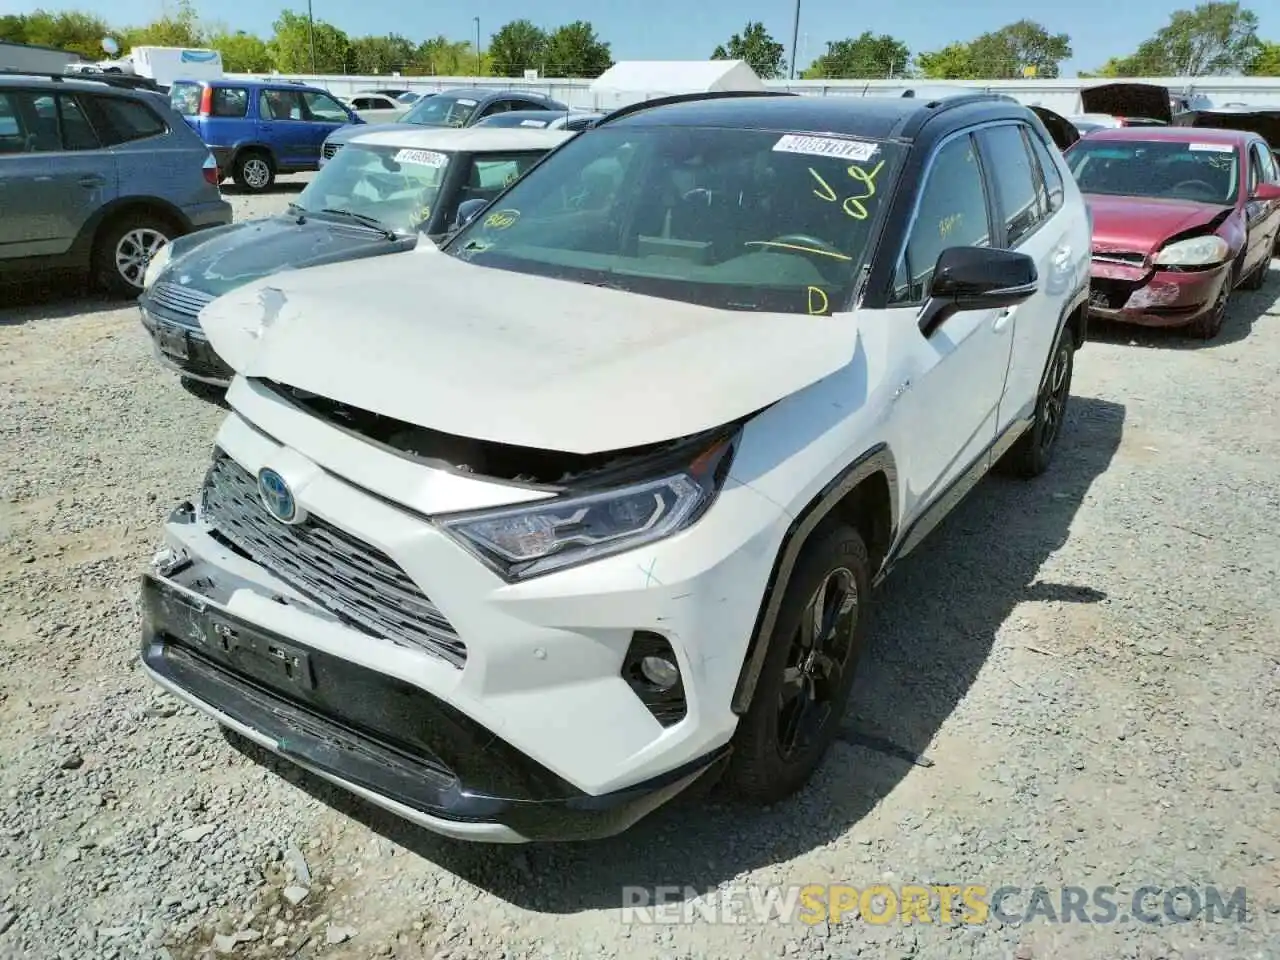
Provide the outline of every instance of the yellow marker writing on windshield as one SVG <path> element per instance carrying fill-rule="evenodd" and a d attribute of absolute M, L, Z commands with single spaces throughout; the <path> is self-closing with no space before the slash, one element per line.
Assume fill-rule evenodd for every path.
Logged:
<path fill-rule="evenodd" d="M 864 192 L 844 199 L 841 205 L 845 213 L 854 219 L 863 220 L 867 218 L 868 212 L 863 202 L 874 196 L 876 191 L 875 179 L 884 166 L 883 160 L 869 171 L 855 164 L 846 167 L 848 176 L 862 185 Z M 839 194 L 824 177 L 812 168 L 807 168 L 819 186 L 812 191 L 819 199 L 830 202 L 840 202 Z"/>
<path fill-rule="evenodd" d="M 824 315 L 828 312 L 829 306 L 829 300 L 826 293 L 821 288 L 810 286 L 807 289 L 808 303 L 808 313 L 811 315 Z"/>
<path fill-rule="evenodd" d="M 484 222 L 484 226 L 494 229 L 506 229 L 513 225 L 520 217 L 520 212 L 516 210 L 499 210 L 489 215 Z"/>

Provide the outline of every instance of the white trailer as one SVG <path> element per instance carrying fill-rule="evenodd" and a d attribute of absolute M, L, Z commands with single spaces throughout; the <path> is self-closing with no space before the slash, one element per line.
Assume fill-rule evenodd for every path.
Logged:
<path fill-rule="evenodd" d="M 127 58 L 132 62 L 134 74 L 152 79 L 160 86 L 168 87 L 178 79 L 203 80 L 219 79 L 225 75 L 221 55 L 217 50 L 206 49 L 148 46 L 137 46 L 132 48 Z"/>

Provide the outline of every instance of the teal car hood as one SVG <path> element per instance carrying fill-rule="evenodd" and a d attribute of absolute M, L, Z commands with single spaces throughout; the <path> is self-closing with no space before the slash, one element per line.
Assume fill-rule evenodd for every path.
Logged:
<path fill-rule="evenodd" d="M 249 282 L 282 271 L 411 250 L 418 241 L 418 235 L 402 235 L 391 241 L 375 230 L 307 215 L 290 214 L 238 223 L 190 234 L 173 242 L 171 260 L 156 282 L 172 283 L 218 297 Z"/>

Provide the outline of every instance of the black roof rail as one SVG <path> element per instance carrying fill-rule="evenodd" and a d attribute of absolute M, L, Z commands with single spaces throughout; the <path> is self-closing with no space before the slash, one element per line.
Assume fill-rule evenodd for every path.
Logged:
<path fill-rule="evenodd" d="M 1021 102 L 1011 96 L 1002 93 L 979 91 L 950 97 L 929 99 L 919 98 L 922 109 L 904 118 L 893 135 L 913 139 L 919 132 L 923 125 L 941 112 L 981 103 L 1005 103 L 1022 106 Z"/>
<path fill-rule="evenodd" d="M 25 70 L 10 68 L 0 68 L 0 76 L 16 76 L 51 80 L 57 82 L 67 81 L 97 83 L 128 89 L 140 89 L 159 92 L 160 86 L 148 78 L 122 74 L 88 73 L 73 73 L 69 74 L 32 70 Z"/>
<path fill-rule="evenodd" d="M 766 90 L 767 91 L 707 91 L 672 95 L 638 102 L 621 107 L 604 115 L 597 123 L 597 127 L 621 118 L 644 110 L 677 103 L 733 98 L 786 96 L 798 96 L 794 92 Z"/>

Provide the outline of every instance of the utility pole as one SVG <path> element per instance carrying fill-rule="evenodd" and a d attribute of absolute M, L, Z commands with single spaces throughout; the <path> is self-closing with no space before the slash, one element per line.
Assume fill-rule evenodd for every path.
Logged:
<path fill-rule="evenodd" d="M 795 0 L 795 6 L 793 28 L 793 35 L 791 48 L 790 79 L 794 80 L 796 72 L 796 60 L 798 52 L 798 44 L 801 0 Z"/>
<path fill-rule="evenodd" d="M 314 30 L 314 22 L 312 8 L 312 0 L 308 0 L 307 8 L 308 10 L 308 27 L 312 74 L 317 76 L 317 65 Z"/>
<path fill-rule="evenodd" d="M 473 18 L 475 24 L 476 38 L 476 77 L 481 76 L 482 71 L 482 67 L 480 31 L 480 18 L 477 16 Z"/>

